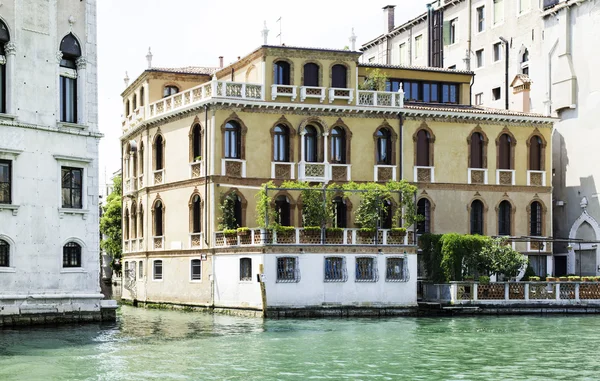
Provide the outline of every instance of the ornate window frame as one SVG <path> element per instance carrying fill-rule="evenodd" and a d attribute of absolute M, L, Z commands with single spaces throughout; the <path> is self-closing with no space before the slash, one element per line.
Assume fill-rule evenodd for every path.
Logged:
<path fill-rule="evenodd" d="M 202 144 L 205 137 L 205 130 L 200 122 L 199 118 L 197 116 L 193 122 L 191 126 L 188 134 L 189 142 L 189 162 L 191 163 L 195 162 L 194 149 L 194 131 L 197 126 L 199 127 L 199 131 L 200 147 L 201 157 L 204 154 Z"/>
<path fill-rule="evenodd" d="M 528 235 L 533 236 L 531 229 L 532 214 L 531 207 L 534 202 L 540 203 L 541 211 L 540 237 L 544 237 L 546 234 L 546 224 L 547 208 L 543 201 L 536 194 L 532 200 L 529 203 L 526 208 L 527 213 Z"/>
<path fill-rule="evenodd" d="M 159 128 L 152 140 L 153 162 L 153 171 L 165 170 L 166 158 L 166 140 Z M 157 145 L 157 141 L 159 137 L 162 139 L 161 147 L 162 149 L 162 162 L 161 164 L 162 168 L 158 170 Z"/>
<path fill-rule="evenodd" d="M 324 87 L 323 84 L 323 68 L 322 64 L 318 61 L 314 60 L 307 60 L 302 63 L 301 70 L 301 86 L 304 86 L 305 66 L 308 64 L 316 64 L 318 68 L 319 71 L 318 76 L 318 82 L 316 87 Z"/>
<path fill-rule="evenodd" d="M 379 165 L 377 158 L 378 158 L 377 149 L 378 132 L 383 129 L 387 129 L 390 134 L 391 146 L 391 161 L 389 165 L 396 165 L 397 159 L 397 152 L 396 143 L 398 136 L 393 127 L 385 119 L 382 124 L 377 127 L 373 134 L 374 148 L 373 155 L 374 161 L 374 165 Z"/>
<path fill-rule="evenodd" d="M 203 224 L 202 213 L 204 209 L 204 201 L 199 191 L 198 191 L 196 187 L 190 196 L 188 203 L 189 217 L 189 234 L 195 234 L 202 233 L 204 229 L 203 228 Z M 199 197 L 200 209 L 199 231 L 194 233 L 194 200 L 197 195 L 198 199 Z"/>
<path fill-rule="evenodd" d="M 156 237 L 165 236 L 166 226 L 165 222 L 166 208 L 164 201 L 161 198 L 159 194 L 158 193 L 152 204 L 151 212 L 152 216 L 152 232 L 153 237 Z M 162 214 L 162 222 L 161 220 L 162 228 L 162 233 L 160 236 L 156 234 L 157 230 L 157 225 L 155 215 L 156 207 L 158 202 L 162 203 L 161 204 Z"/>
<path fill-rule="evenodd" d="M 484 236 L 488 235 L 487 223 L 488 213 L 489 207 L 485 200 L 477 193 L 469 201 L 466 207 L 467 213 L 467 230 L 468 234 L 472 234 L 471 231 L 471 219 L 472 205 L 474 201 L 480 201 L 483 207 L 482 214 L 482 232 Z"/>
<path fill-rule="evenodd" d="M 337 118 L 339 119 L 328 128 L 328 136 L 331 137 L 333 129 L 337 127 L 343 129 L 345 136 L 345 163 L 339 163 L 342 164 L 348 165 L 352 164 L 351 157 L 351 151 L 352 133 L 351 129 L 347 126 L 341 118 Z M 329 158 L 326 159 L 331 163 L 331 156 L 333 150 L 329 149 Z"/>
<path fill-rule="evenodd" d="M 489 140 L 487 136 L 481 127 L 478 124 L 469 134 L 467 138 L 468 154 L 468 168 L 474 168 L 471 161 L 472 157 L 472 153 L 471 148 L 472 138 L 473 134 L 478 133 L 482 136 L 482 165 L 481 169 L 488 169 L 488 146 Z"/>
<path fill-rule="evenodd" d="M 497 137 L 495 141 L 496 145 L 496 170 L 515 170 L 515 148 L 517 144 L 517 141 L 514 135 L 508 128 L 509 127 L 504 127 Z M 506 169 L 500 168 L 500 139 L 504 134 L 508 135 L 511 139 L 510 146 L 510 168 Z"/>
<path fill-rule="evenodd" d="M 248 129 L 245 123 L 239 117 L 234 111 L 233 113 L 224 120 L 221 126 L 221 138 L 222 142 L 221 147 L 221 158 L 231 160 L 245 160 L 246 156 L 246 136 Z M 225 139 L 226 127 L 228 123 L 233 121 L 238 124 L 240 128 L 240 159 L 226 158 L 225 155 Z"/>
<path fill-rule="evenodd" d="M 423 122 L 415 131 L 413 135 L 414 151 L 414 166 L 420 166 L 417 164 L 418 150 L 418 135 L 420 131 L 425 130 L 429 135 L 429 144 L 428 167 L 434 167 L 434 150 L 436 137 L 431 128 L 427 124 L 426 122 Z"/>
<path fill-rule="evenodd" d="M 541 141 L 540 152 L 540 171 L 546 171 L 546 162 L 545 158 L 546 154 L 547 141 L 537 127 L 536 127 L 532 133 L 528 137 L 526 142 L 527 148 L 527 169 L 531 171 L 531 162 L 530 158 L 531 152 L 531 139 L 534 137 L 539 137 Z"/>
<path fill-rule="evenodd" d="M 247 227 L 246 223 L 247 209 L 248 204 L 247 200 L 243 194 L 238 188 L 230 188 L 227 192 L 223 193 L 222 196 L 220 200 L 222 202 L 224 198 L 228 196 L 233 193 L 237 195 L 239 198 L 241 202 L 241 217 L 242 221 L 239 224 L 240 227 Z"/>
<path fill-rule="evenodd" d="M 274 151 L 275 128 L 280 125 L 285 126 L 288 130 L 288 147 L 289 153 L 288 151 L 289 162 L 296 162 L 294 154 L 294 141 L 296 137 L 296 130 L 283 114 L 272 126 L 270 130 L 271 142 L 271 161 L 274 161 L 275 152 Z"/>
<path fill-rule="evenodd" d="M 332 82 L 333 78 L 332 71 L 334 66 L 339 65 L 344 66 L 346 69 L 346 89 L 350 89 L 351 87 L 351 72 L 352 72 L 350 67 L 346 62 L 340 61 L 333 61 L 329 66 L 329 71 L 328 69 L 329 77 L 329 87 L 333 89 L 333 84 Z"/>
<path fill-rule="evenodd" d="M 500 229 L 499 222 L 499 209 L 502 202 L 506 201 L 510 204 L 511 208 L 510 223 L 510 236 L 515 236 L 515 223 L 516 207 L 513 201 L 505 194 L 498 202 L 495 207 L 496 217 L 496 234 L 500 236 L 499 227 Z"/>
<path fill-rule="evenodd" d="M 436 206 L 431 197 L 424 190 L 423 192 L 419 197 L 418 195 L 417 201 L 415 205 L 418 211 L 418 203 L 423 199 L 427 200 L 429 203 L 429 232 L 425 232 L 428 233 L 432 233 L 435 231 L 434 226 L 434 222 L 435 208 Z"/>

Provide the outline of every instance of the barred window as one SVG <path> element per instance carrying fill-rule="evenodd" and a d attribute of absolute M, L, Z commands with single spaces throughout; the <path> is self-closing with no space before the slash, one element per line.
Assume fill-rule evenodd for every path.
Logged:
<path fill-rule="evenodd" d="M 191 279 L 192 281 L 197 280 L 201 280 L 201 260 L 199 259 L 195 259 L 191 260 Z"/>
<path fill-rule="evenodd" d="M 140 279 L 143 278 L 143 261 L 140 261 L 139 264 L 139 277 Z"/>
<path fill-rule="evenodd" d="M 276 283 L 288 283 L 299 282 L 300 278 L 300 274 L 298 261 L 298 257 L 281 257 L 277 259 L 277 272 Z"/>
<path fill-rule="evenodd" d="M 409 275 L 406 260 L 406 258 L 395 257 L 387 258 L 386 267 L 386 281 L 391 282 L 407 282 L 409 279 Z"/>
<path fill-rule="evenodd" d="M 356 282 L 378 282 L 378 275 L 377 262 L 376 258 L 370 257 L 357 257 L 356 260 L 356 269 L 355 278 Z"/>
<path fill-rule="evenodd" d="M 81 267 L 81 247 L 78 243 L 74 242 L 68 242 L 63 248 L 63 267 L 68 268 Z"/>
<path fill-rule="evenodd" d="M 153 264 L 153 279 L 156 280 L 162 280 L 163 278 L 163 265 L 162 260 L 155 260 Z"/>
<path fill-rule="evenodd" d="M 252 259 L 250 258 L 241 258 L 240 261 L 240 281 L 251 281 L 252 279 Z"/>
<path fill-rule="evenodd" d="M 345 282 L 347 279 L 346 265 L 345 261 L 345 257 L 325 257 L 325 274 L 324 278 L 325 282 Z"/>
<path fill-rule="evenodd" d="M 9 267 L 10 265 L 10 247 L 9 243 L 4 240 L 0 240 L 0 267 Z"/>

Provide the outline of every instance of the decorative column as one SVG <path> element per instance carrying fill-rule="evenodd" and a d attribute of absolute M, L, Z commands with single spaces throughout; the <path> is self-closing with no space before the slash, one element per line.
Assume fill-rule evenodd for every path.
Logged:
<path fill-rule="evenodd" d="M 5 64 L 6 76 L 6 114 L 14 114 L 16 111 L 16 98 L 14 82 L 15 70 L 15 66 L 16 47 L 15 43 L 10 41 L 5 44 L 5 54 L 6 60 Z"/>
<path fill-rule="evenodd" d="M 86 70 L 87 60 L 83 57 L 79 57 L 76 61 L 78 81 L 77 79 L 77 119 L 78 123 L 82 125 L 87 125 L 88 118 L 87 117 L 87 94 L 86 90 L 87 80 Z"/>

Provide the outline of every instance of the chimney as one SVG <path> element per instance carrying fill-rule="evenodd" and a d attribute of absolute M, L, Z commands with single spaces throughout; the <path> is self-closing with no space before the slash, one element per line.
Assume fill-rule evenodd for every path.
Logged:
<path fill-rule="evenodd" d="M 394 14 L 395 5 L 388 5 L 383 8 L 384 12 L 384 34 L 386 34 L 390 32 L 394 29 L 395 25 L 395 21 Z"/>
<path fill-rule="evenodd" d="M 223 58 L 224 58 L 223 56 L 219 56 L 219 68 L 223 68 Z"/>

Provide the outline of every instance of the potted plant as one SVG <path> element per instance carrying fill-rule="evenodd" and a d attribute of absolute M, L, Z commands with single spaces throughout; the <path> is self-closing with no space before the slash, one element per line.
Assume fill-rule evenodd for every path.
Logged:
<path fill-rule="evenodd" d="M 547 276 L 546 278 L 548 282 L 555 282 L 559 281 L 559 278 L 557 277 Z"/>
<path fill-rule="evenodd" d="M 275 230 L 277 234 L 277 242 L 279 243 L 283 243 L 291 241 L 293 239 L 295 232 L 295 227 L 291 226 L 276 226 Z"/>
<path fill-rule="evenodd" d="M 194 157 L 194 162 L 196 162 L 196 163 L 201 161 L 202 160 L 202 156 L 198 156 Z"/>
<path fill-rule="evenodd" d="M 308 237 L 320 237 L 321 233 L 321 228 L 317 226 L 307 226 L 303 228 L 304 235 Z"/>
<path fill-rule="evenodd" d="M 568 280 L 572 282 L 577 282 L 581 280 L 581 277 L 579 276 L 570 276 L 569 275 Z"/>
<path fill-rule="evenodd" d="M 490 277 L 488 276 L 480 276 L 478 279 L 480 284 L 485 285 L 489 284 L 490 282 Z"/>
<path fill-rule="evenodd" d="M 540 277 L 538 276 L 532 276 L 528 279 L 533 282 L 538 282 L 540 281 Z"/>
<path fill-rule="evenodd" d="M 561 276 L 560 278 L 559 276 L 559 281 L 562 282 L 566 282 L 570 279 L 566 276 Z"/>
<path fill-rule="evenodd" d="M 250 229 L 247 227 L 238 227 L 237 230 L 237 235 L 240 236 L 248 236 L 250 232 Z"/>
<path fill-rule="evenodd" d="M 391 237 L 405 237 L 407 233 L 407 229 L 403 227 L 399 227 L 401 228 L 392 228 L 389 233 Z"/>
<path fill-rule="evenodd" d="M 363 238 L 368 237 L 372 238 L 373 237 L 375 233 L 375 229 L 374 228 L 370 228 L 365 227 L 358 229 L 358 235 Z"/>
<path fill-rule="evenodd" d="M 235 229 L 224 229 L 223 232 L 224 236 L 228 238 L 232 238 L 237 236 L 237 230 Z"/>
<path fill-rule="evenodd" d="M 342 242 L 343 236 L 343 229 L 341 228 L 333 227 L 329 227 L 325 229 L 325 234 L 327 242 L 328 243 L 344 243 Z"/>

